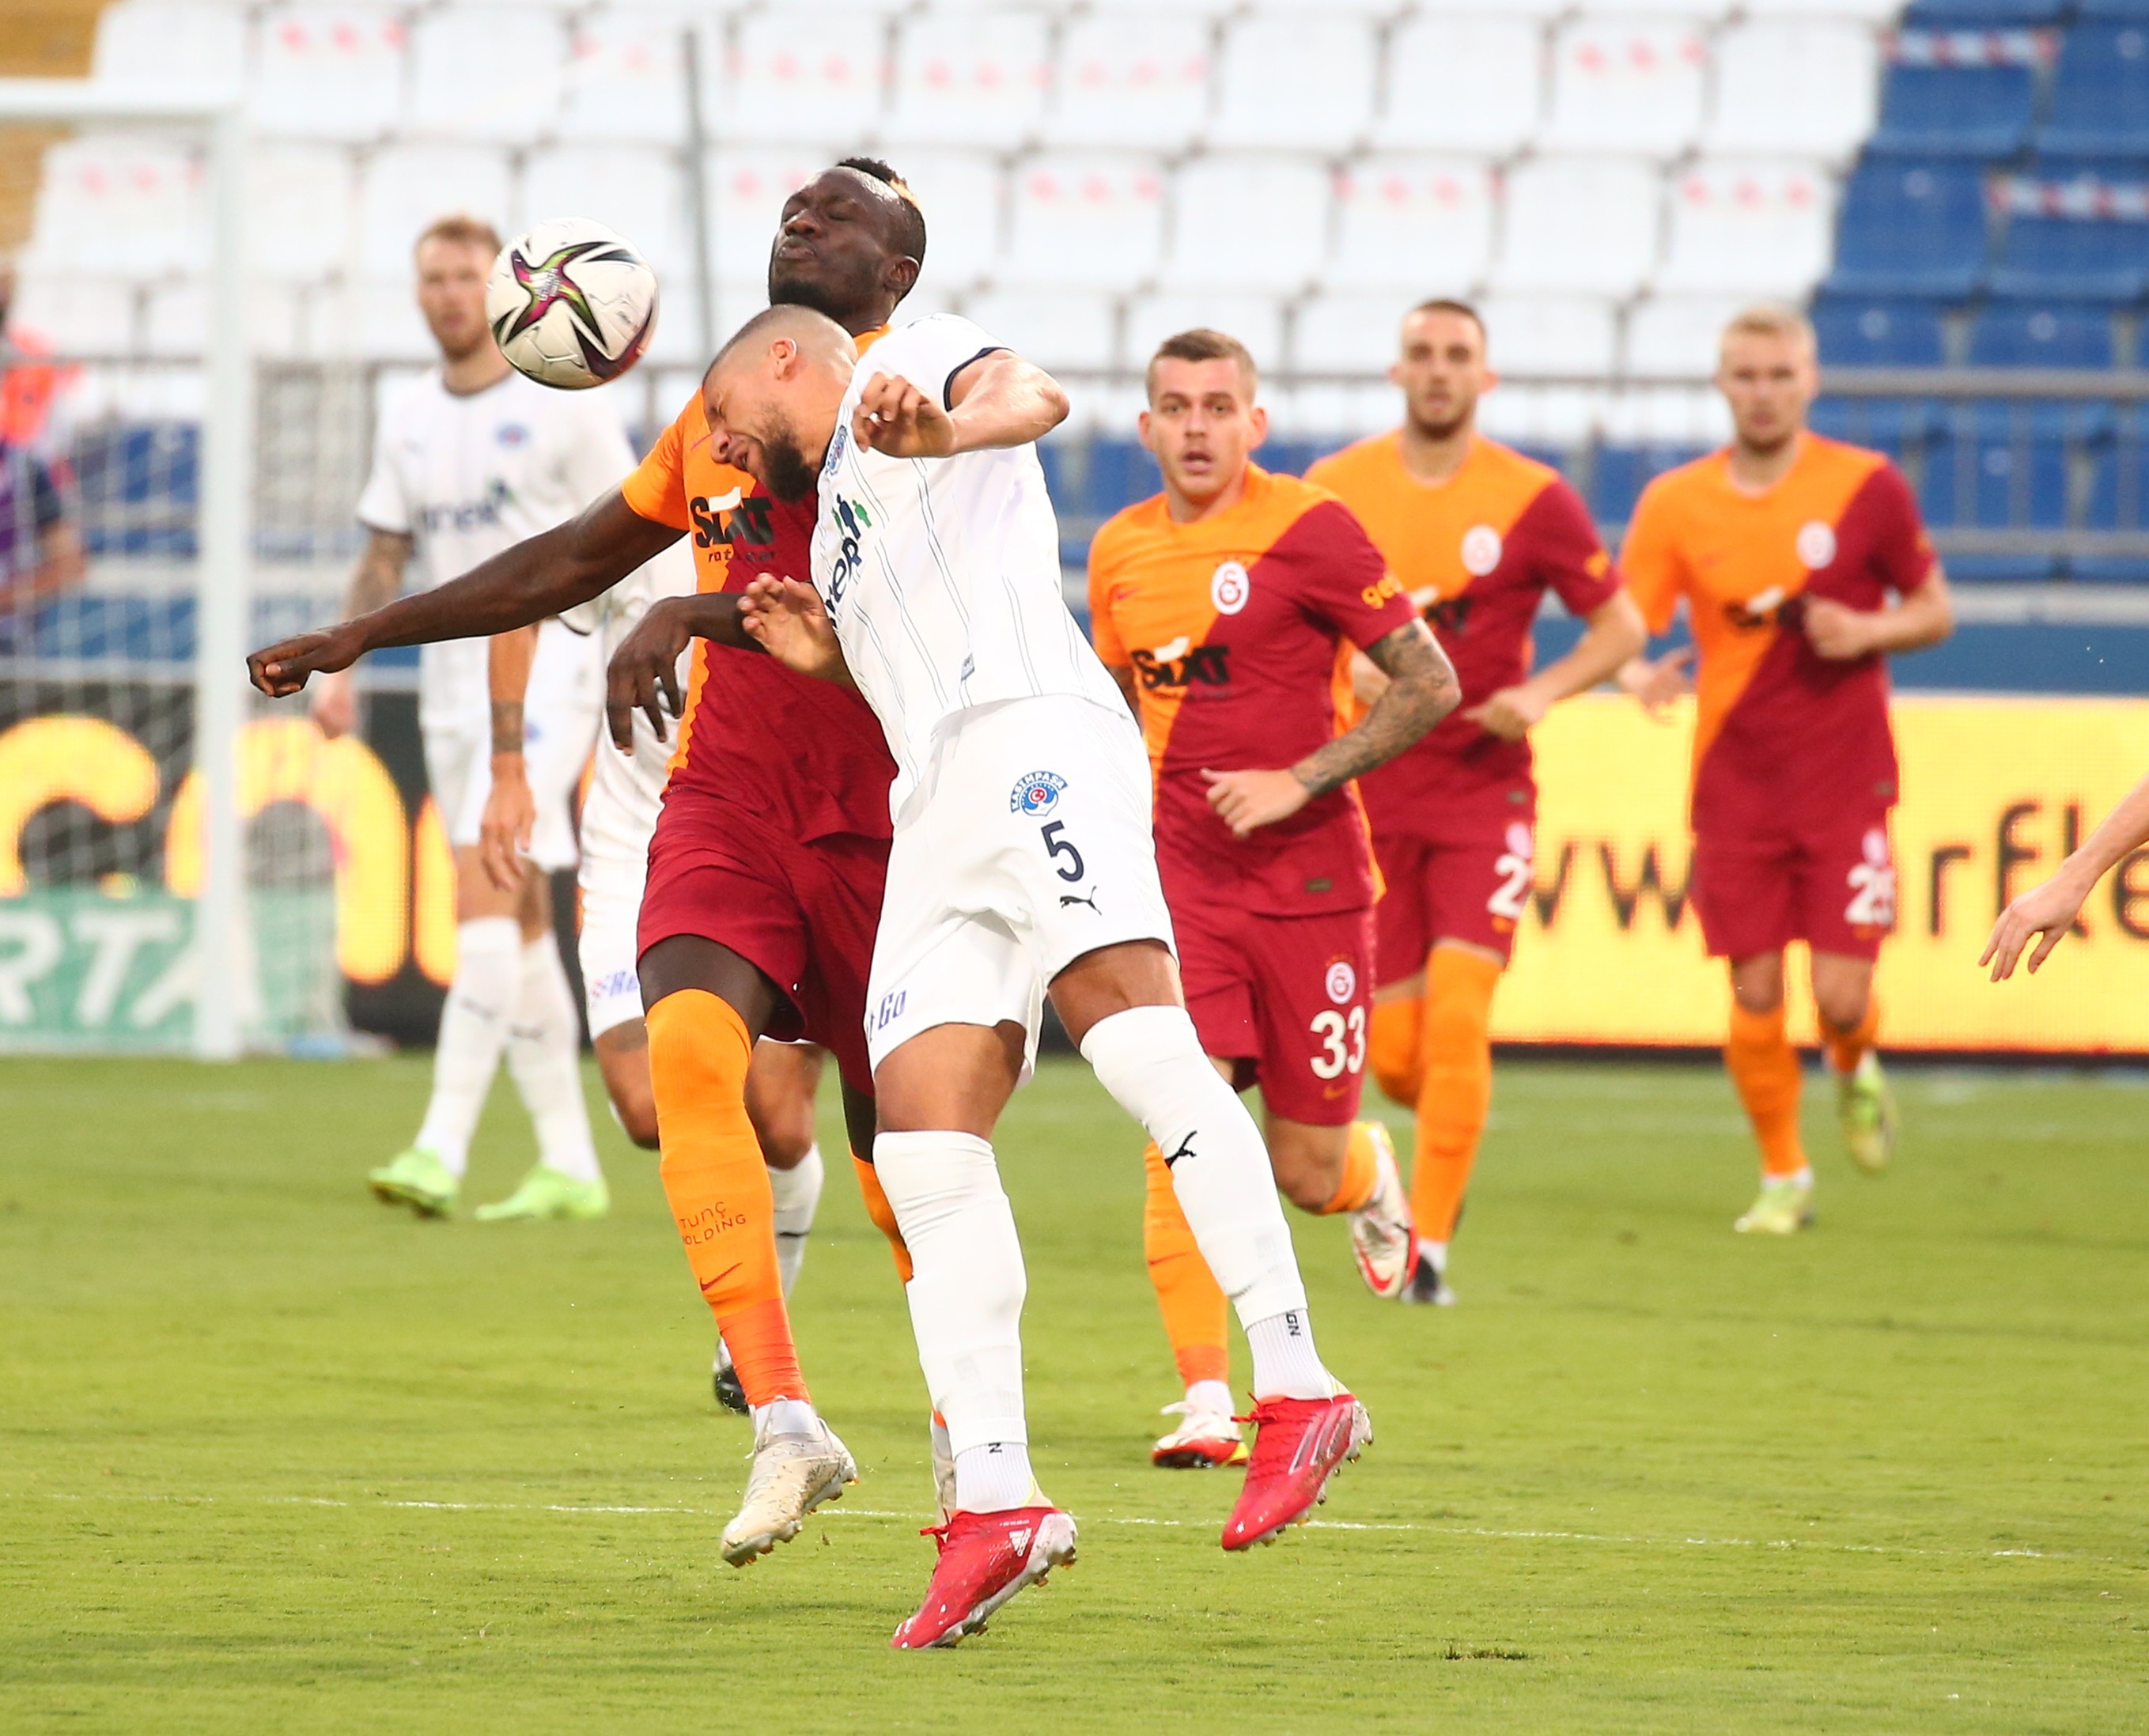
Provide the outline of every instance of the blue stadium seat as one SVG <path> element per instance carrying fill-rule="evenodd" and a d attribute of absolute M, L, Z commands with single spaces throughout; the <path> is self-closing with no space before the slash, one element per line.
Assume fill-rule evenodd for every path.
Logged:
<path fill-rule="evenodd" d="M 2058 575 L 2058 559 L 2049 554 L 1957 554 L 1944 556 L 1944 568 L 1950 582 L 1973 584 L 2034 584 L 2049 581 Z"/>
<path fill-rule="evenodd" d="M 1970 294 L 1982 274 L 1987 254 L 1986 209 L 1982 175 L 1975 167 L 1963 164 L 1905 162 L 1883 159 L 1864 161 L 1846 184 L 1838 234 L 1836 262 L 1824 288 L 1830 294 L 1850 297 L 1929 297 L 1960 299 Z"/>
<path fill-rule="evenodd" d="M 2091 531 L 2149 531 L 2149 420 L 2139 406 L 2119 414 L 2112 438 L 2092 455 L 2093 465 L 2084 515 L 2084 526 Z"/>
<path fill-rule="evenodd" d="M 1975 366 L 2110 369 L 2116 361 L 2111 319 L 2105 308 L 1997 302 L 1980 314 L 1971 325 L 1968 360 Z"/>
<path fill-rule="evenodd" d="M 2036 75 L 2029 65 L 1932 66 L 1898 64 L 1889 67 L 1883 83 L 1880 123 L 1867 148 L 1875 154 L 1993 159 L 2012 155 L 2026 140 L 2034 117 Z"/>
<path fill-rule="evenodd" d="M 1987 403 L 1957 406 L 1942 419 L 1924 445 L 1920 498 L 1927 521 L 1936 526 L 2060 529 L 2068 517 L 2070 446 L 2095 444 L 2108 430 L 2108 415 L 2099 407 L 2046 404 Z"/>
<path fill-rule="evenodd" d="M 2035 143 L 2041 154 L 2057 158 L 2139 157 L 2149 152 L 2149 10 L 2133 25 L 2082 26 L 2069 32 L 2059 59 L 2051 105 L 2052 120 L 2036 132 Z"/>
<path fill-rule="evenodd" d="M 1161 485 L 1155 459 L 1134 440 L 1100 439 L 1092 444 L 1090 456 L 1090 473 L 1077 507 L 1102 518 L 1156 493 Z"/>
<path fill-rule="evenodd" d="M 1826 436 L 1882 451 L 1902 465 L 1925 439 L 1935 420 L 1935 407 L 1925 401 L 1823 397 L 1814 404 L 1809 420 L 1814 430 Z"/>
<path fill-rule="evenodd" d="M 1653 478 L 1699 455 L 1697 448 L 1651 445 L 1640 446 L 1603 445 L 1596 450 L 1588 492 L 1589 510 L 1600 526 L 1623 524 L 1629 520 L 1643 487 Z"/>
<path fill-rule="evenodd" d="M 1823 364 L 1837 366 L 1940 366 L 1945 360 L 1943 323 L 1939 305 L 1924 301 L 1827 295 L 1817 299 L 1811 310 Z"/>
<path fill-rule="evenodd" d="M 2079 0 L 2077 9 L 2079 15 L 2085 19 L 2096 18 L 2149 20 L 2149 0 Z"/>
<path fill-rule="evenodd" d="M 2149 220 L 2068 215 L 2018 214 L 2009 219 L 2000 260 L 1990 276 L 1994 294 L 2011 299 L 2131 303 L 2149 289 Z"/>
<path fill-rule="evenodd" d="M 2133 586 L 2149 586 L 2149 556 L 2076 556 L 2066 558 L 2066 576 L 2077 583 Z"/>
<path fill-rule="evenodd" d="M 1915 0 L 1903 21 L 1905 28 L 1972 28 L 2041 24 L 2060 21 L 2070 9 L 2070 0 Z"/>

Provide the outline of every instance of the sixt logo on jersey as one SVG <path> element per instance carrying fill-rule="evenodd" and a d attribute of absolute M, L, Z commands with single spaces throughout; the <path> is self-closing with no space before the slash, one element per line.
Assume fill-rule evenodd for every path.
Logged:
<path fill-rule="evenodd" d="M 502 509 L 512 502 L 514 495 L 503 478 L 493 477 L 479 499 L 469 502 L 431 504 L 425 507 L 420 515 L 420 527 L 430 535 L 449 530 L 465 532 L 498 524 Z"/>
<path fill-rule="evenodd" d="M 1130 657 L 1141 686 L 1146 689 L 1182 688 L 1195 685 L 1220 687 L 1231 684 L 1228 645 L 1219 644 L 1193 647 L 1185 635 L 1153 650 L 1131 649 Z"/>
<path fill-rule="evenodd" d="M 1756 631 L 1778 625 L 1794 632 L 1801 631 L 1805 602 L 1802 593 L 1786 594 L 1784 586 L 1771 586 L 1744 601 L 1730 601 L 1723 606 L 1725 618 L 1733 627 L 1743 631 Z"/>
<path fill-rule="evenodd" d="M 856 574 L 860 557 L 862 531 L 872 529 L 871 519 L 864 508 L 838 496 L 834 497 L 833 515 L 840 532 L 838 554 L 832 565 L 824 601 L 833 615 Z"/>
<path fill-rule="evenodd" d="M 1053 812 L 1067 784 L 1064 779 L 1052 772 L 1039 770 L 1025 774 L 1014 783 L 1010 799 L 1010 813 L 1029 818 L 1041 818 Z"/>
<path fill-rule="evenodd" d="M 746 497 L 737 488 L 716 497 L 696 496 L 688 501 L 690 516 L 694 526 L 693 545 L 699 549 L 734 546 L 757 549 L 773 547 L 773 503 L 765 496 Z"/>

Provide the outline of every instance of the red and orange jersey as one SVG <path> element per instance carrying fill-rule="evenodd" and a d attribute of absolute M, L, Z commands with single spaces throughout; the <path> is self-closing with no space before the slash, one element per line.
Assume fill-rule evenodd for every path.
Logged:
<path fill-rule="evenodd" d="M 1350 654 L 1410 621 L 1413 614 L 1398 582 L 1350 512 L 1324 489 L 1250 466 L 1244 498 L 1226 511 L 1191 524 L 1174 523 L 1160 496 L 1120 512 L 1099 531 L 1090 552 L 1090 592 L 1095 648 L 1107 666 L 1131 671 L 1155 780 L 1157 848 L 1168 894 L 1226 898 L 1244 908 L 1282 915 L 1365 908 L 1376 894 L 1364 820 L 1354 792 L 1346 787 L 1310 802 L 1297 815 L 1238 840 L 1210 807 L 1203 771 L 1287 767 L 1317 749 L 1341 727 Z"/>
<path fill-rule="evenodd" d="M 1882 607 L 1888 592 L 1910 593 L 1930 576 L 1934 556 L 1906 481 L 1883 455 L 1807 433 L 1789 471 L 1764 494 L 1746 494 L 1732 483 L 1727 450 L 1714 453 L 1657 478 L 1643 493 L 1629 528 L 1621 563 L 1653 633 L 1668 629 L 1680 599 L 1686 600 L 1699 656 L 1693 819 L 1696 828 L 1781 827 L 1801 832 L 1843 820 L 1847 812 L 1885 810 L 1896 798 L 1897 766 L 1888 716 L 1886 664 L 1879 654 L 1842 662 L 1820 658 L 1801 631 L 1804 598 L 1820 596 L 1864 611 Z"/>
<path fill-rule="evenodd" d="M 1529 745 L 1497 738 L 1464 714 L 1494 693 L 1525 679 L 1532 662 L 1531 626 L 1548 590 L 1575 615 L 1590 614 L 1616 594 L 1620 581 L 1578 496 L 1553 468 L 1485 437 L 1474 438 L 1462 466 L 1445 482 L 1427 486 L 1405 469 L 1397 430 L 1358 442 L 1310 467 L 1307 478 L 1331 491 L 1356 514 L 1440 641 L 1456 669 L 1462 697 L 1457 708 L 1413 747 L 1361 781 L 1376 833 L 1437 838 L 1457 824 L 1480 827 L 1487 813 L 1520 813 L 1534 807 Z"/>
<path fill-rule="evenodd" d="M 667 787 L 738 803 L 802 840 L 848 833 L 883 838 L 891 835 L 888 791 L 895 771 L 878 721 L 854 692 L 794 673 L 763 655 L 697 640 Z M 813 498 L 787 504 L 761 493 L 752 478 L 713 457 L 703 404 L 697 390 L 622 490 L 627 505 L 640 516 L 689 532 L 701 591 L 740 591 L 762 573 L 804 578 L 810 571 L 810 542 L 818 511 Z"/>

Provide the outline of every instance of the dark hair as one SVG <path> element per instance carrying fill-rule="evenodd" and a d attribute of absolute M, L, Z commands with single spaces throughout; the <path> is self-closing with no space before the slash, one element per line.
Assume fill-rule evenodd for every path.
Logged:
<path fill-rule="evenodd" d="M 865 157 L 851 157 L 842 159 L 834 166 L 850 169 L 886 184 L 897 195 L 901 205 L 897 214 L 897 243 L 907 255 L 923 264 L 927 246 L 927 227 L 921 205 L 906 180 L 885 161 Z"/>
<path fill-rule="evenodd" d="M 1258 368 L 1252 355 L 1241 341 L 1228 335 L 1210 328 L 1193 328 L 1167 338 L 1158 346 L 1145 370 L 1145 390 L 1153 397 L 1157 363 L 1168 359 L 1197 362 L 1223 360 L 1234 360 L 1241 370 L 1251 395 L 1258 386 Z"/>

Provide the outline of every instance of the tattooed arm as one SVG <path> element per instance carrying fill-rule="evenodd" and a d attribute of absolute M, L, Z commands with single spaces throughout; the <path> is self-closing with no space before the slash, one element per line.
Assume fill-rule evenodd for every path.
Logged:
<path fill-rule="evenodd" d="M 1458 703 L 1461 692 L 1452 665 L 1422 621 L 1413 621 L 1377 640 L 1365 653 L 1387 681 L 1361 722 L 1286 770 L 1204 771 L 1210 805 L 1239 837 L 1287 818 L 1313 800 L 1391 759 L 1417 742 Z"/>

